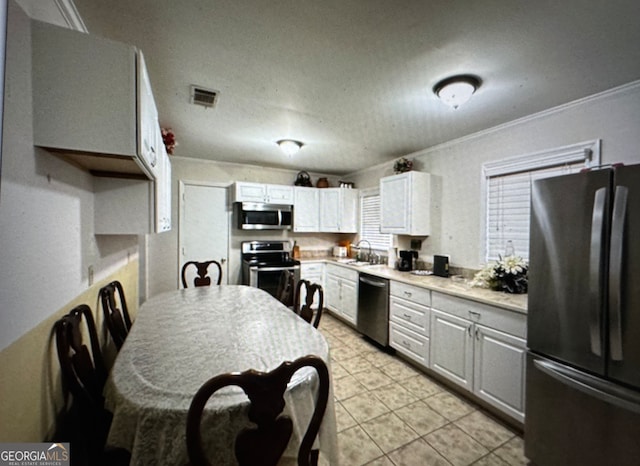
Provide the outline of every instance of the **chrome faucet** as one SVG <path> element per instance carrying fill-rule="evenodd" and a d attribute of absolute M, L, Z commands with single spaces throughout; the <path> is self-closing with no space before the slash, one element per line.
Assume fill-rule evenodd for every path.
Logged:
<path fill-rule="evenodd" d="M 360 244 L 364 242 L 365 243 L 367 243 L 368 247 L 368 251 L 369 251 L 366 257 L 366 261 L 370 261 L 371 260 L 372 250 L 370 242 L 367 240 L 362 239 L 358 241 L 354 247 L 359 250 L 358 251 L 358 256 L 360 256 L 360 250 L 361 252 Z M 358 258 L 358 260 L 363 260 L 359 258 Z"/>

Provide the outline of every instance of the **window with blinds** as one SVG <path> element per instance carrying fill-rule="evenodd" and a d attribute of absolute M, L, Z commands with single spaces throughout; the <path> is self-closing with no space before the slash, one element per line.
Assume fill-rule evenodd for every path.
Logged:
<path fill-rule="evenodd" d="M 365 191 L 361 192 L 360 203 L 360 240 L 367 240 L 371 245 L 372 249 L 377 249 L 385 251 L 392 245 L 392 235 L 380 232 L 381 213 L 380 212 L 380 196 L 378 190 L 367 192 Z"/>
<path fill-rule="evenodd" d="M 485 261 L 496 260 L 505 254 L 507 244 L 510 240 L 516 255 L 529 259 L 529 220 L 532 182 L 537 179 L 575 173 L 586 167 L 600 164 L 600 141 L 596 140 L 496 162 L 486 163 L 484 167 L 486 194 L 486 238 Z"/>

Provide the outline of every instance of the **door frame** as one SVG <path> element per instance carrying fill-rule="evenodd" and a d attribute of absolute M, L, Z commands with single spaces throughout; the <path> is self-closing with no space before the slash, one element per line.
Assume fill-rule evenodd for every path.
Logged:
<path fill-rule="evenodd" d="M 233 184 L 228 182 L 216 182 L 179 179 L 179 186 L 178 209 L 179 216 L 178 225 L 178 239 L 177 270 L 180 271 L 182 266 L 182 260 L 181 260 L 184 235 L 183 230 L 185 209 L 184 202 L 184 198 L 185 190 L 187 185 L 217 188 L 222 188 L 226 190 L 227 229 L 227 240 L 226 251 L 227 259 L 225 264 L 222 264 L 223 272 L 223 282 L 228 283 L 229 277 L 229 255 L 231 248 L 231 231 L 232 209 L 228 208 L 230 204 L 229 199 L 229 187 Z M 180 272 L 178 272 L 177 281 L 177 286 L 179 290 L 182 285 Z"/>

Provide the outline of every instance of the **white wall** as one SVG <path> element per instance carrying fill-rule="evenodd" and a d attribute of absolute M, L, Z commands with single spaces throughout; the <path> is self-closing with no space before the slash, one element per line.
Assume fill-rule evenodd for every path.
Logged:
<path fill-rule="evenodd" d="M 30 21 L 21 8 L 9 0 L 4 120 L 0 193 L 0 351 L 71 301 L 88 287 L 88 268 L 93 265 L 95 281 L 111 274 L 129 260 L 137 258 L 137 237 L 95 237 L 93 231 L 93 184 L 92 177 L 41 149 L 33 147 L 32 131 Z M 96 303 L 88 303 L 94 308 Z"/>
<path fill-rule="evenodd" d="M 640 81 L 598 95 L 556 108 L 504 125 L 408 155 L 414 160 L 414 169 L 435 174 L 435 188 L 432 198 L 433 234 L 423 241 L 420 256 L 429 262 L 434 254 L 451 254 L 451 261 L 454 266 L 477 269 L 482 265 L 484 248 L 482 231 L 484 211 L 481 176 L 483 163 L 531 153 L 584 141 L 602 139 L 602 164 L 609 164 L 615 162 L 640 163 Z M 375 186 L 380 177 L 392 174 L 393 161 L 352 175 L 357 187 Z M 398 245 L 402 248 L 409 248 L 409 238 L 399 236 Z M 464 117 L 464 106 L 459 110 L 460 118 Z"/>

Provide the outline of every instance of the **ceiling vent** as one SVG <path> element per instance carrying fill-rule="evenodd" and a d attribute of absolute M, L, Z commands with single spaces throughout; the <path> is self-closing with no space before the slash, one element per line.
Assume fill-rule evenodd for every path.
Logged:
<path fill-rule="evenodd" d="M 204 107 L 209 108 L 214 107 L 217 102 L 219 92 L 214 90 L 202 88 L 201 86 L 191 85 L 190 100 L 191 103 L 204 106 Z"/>

